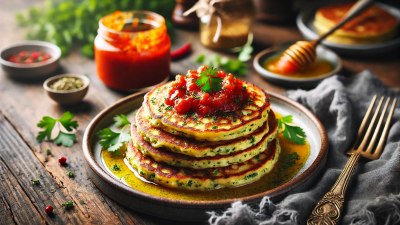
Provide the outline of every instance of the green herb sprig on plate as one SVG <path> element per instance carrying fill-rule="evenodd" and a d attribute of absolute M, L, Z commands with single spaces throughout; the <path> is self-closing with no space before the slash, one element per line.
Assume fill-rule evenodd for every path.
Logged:
<path fill-rule="evenodd" d="M 97 133 L 100 139 L 99 143 L 102 147 L 110 152 L 116 152 L 119 150 L 125 149 L 127 144 L 131 137 L 130 132 L 130 124 L 131 124 L 126 115 L 122 114 L 121 114 L 114 117 L 114 125 L 119 129 L 117 130 L 113 130 L 110 128 L 105 128 L 101 130 Z"/>
<path fill-rule="evenodd" d="M 293 125 L 291 120 L 293 120 L 292 115 L 288 115 L 281 118 L 277 119 L 279 131 L 283 133 L 284 138 L 296 144 L 301 144 L 301 145 L 305 144 L 306 139 L 306 135 L 304 131 L 301 127 Z"/>

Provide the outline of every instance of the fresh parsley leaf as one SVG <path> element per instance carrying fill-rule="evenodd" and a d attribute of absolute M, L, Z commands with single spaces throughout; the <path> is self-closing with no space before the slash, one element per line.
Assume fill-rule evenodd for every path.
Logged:
<path fill-rule="evenodd" d="M 54 141 L 54 143 L 58 145 L 62 145 L 66 147 L 71 147 L 73 143 L 77 140 L 75 133 L 70 133 L 62 132 L 60 128 L 55 139 L 52 139 L 51 134 L 56 125 L 61 125 L 66 131 L 71 132 L 75 129 L 78 129 L 78 122 L 73 120 L 73 114 L 67 111 L 58 119 L 47 116 L 45 116 L 41 119 L 37 125 L 38 127 L 44 129 L 39 132 L 36 138 L 39 143 L 45 140 Z"/>
<path fill-rule="evenodd" d="M 110 129 L 111 128 L 106 128 L 104 129 L 103 129 L 98 132 L 98 136 L 100 137 L 100 141 L 99 142 L 101 146 L 111 152 L 114 152 L 124 147 L 125 143 L 129 141 L 130 139 L 130 134 L 125 132 L 115 132 Z"/>
<path fill-rule="evenodd" d="M 251 42 L 248 43 L 243 47 L 238 56 L 239 61 L 244 62 L 246 62 L 251 59 L 251 55 L 253 51 L 253 47 L 251 46 Z"/>
<path fill-rule="evenodd" d="M 217 76 L 217 71 L 215 68 L 209 67 L 200 73 L 200 77 L 196 80 L 196 85 L 200 87 L 203 92 L 211 93 L 220 91 L 222 88 L 222 83 L 221 85 L 222 80 L 223 79 Z"/>
<path fill-rule="evenodd" d="M 206 56 L 203 54 L 200 55 L 199 54 L 196 60 L 197 63 L 203 64 L 205 62 Z"/>
<path fill-rule="evenodd" d="M 119 134 L 118 141 L 115 145 L 109 147 L 108 150 L 108 151 L 115 152 L 121 149 L 126 148 L 126 145 L 128 141 L 129 141 L 131 137 L 129 133 L 123 132 L 122 132 Z"/>
<path fill-rule="evenodd" d="M 71 147 L 77 140 L 76 135 L 71 133 L 65 133 L 61 131 L 60 131 L 56 138 L 54 139 L 54 143 L 57 145 L 61 145 L 65 147 Z"/>
<path fill-rule="evenodd" d="M 211 56 L 207 56 L 203 54 L 202 54 L 197 57 L 196 62 L 201 64 L 206 65 L 209 67 L 220 68 L 225 71 L 233 74 L 236 76 L 242 76 L 246 75 L 247 71 L 247 67 L 246 63 L 241 61 L 237 59 L 232 59 L 225 57 L 223 57 L 217 54 Z"/>
<path fill-rule="evenodd" d="M 100 142 L 99 142 L 102 147 L 107 149 L 111 146 L 115 145 L 118 142 L 119 134 L 120 133 L 112 131 L 110 128 L 106 128 L 104 129 L 103 129 L 98 132 L 98 136 L 101 138 Z"/>
<path fill-rule="evenodd" d="M 284 133 L 283 133 L 285 137 L 286 138 L 294 143 L 299 144 L 305 144 L 305 141 L 306 135 L 302 128 L 301 128 L 297 126 L 293 126 L 286 124 L 288 125 L 285 125 Z"/>
<path fill-rule="evenodd" d="M 119 127 L 123 127 L 127 125 L 130 125 L 130 121 L 128 119 L 126 115 L 122 114 L 115 116 L 113 119 L 115 123 L 116 126 Z"/>
<path fill-rule="evenodd" d="M 63 126 L 66 130 L 70 132 L 74 129 L 77 129 L 78 125 L 77 121 L 73 121 L 73 114 L 67 111 L 67 112 L 64 113 L 58 120 Z"/>
<path fill-rule="evenodd" d="M 286 123 L 292 123 L 293 118 L 292 115 L 289 115 L 285 116 L 278 120 L 278 122 L 281 121 L 279 122 Z"/>
<path fill-rule="evenodd" d="M 113 130 L 109 128 L 105 128 L 99 131 L 97 135 L 98 135 L 100 139 L 99 143 L 102 147 L 102 148 L 106 149 L 110 152 L 117 152 L 117 151 L 126 147 L 126 143 L 130 140 L 131 136 L 130 136 L 129 130 L 128 133 L 124 127 L 131 124 L 126 115 L 122 114 L 121 114 L 119 115 L 118 115 L 113 118 L 114 122 L 114 123 L 118 128 L 122 128 L 118 131 L 113 131 Z"/>
<path fill-rule="evenodd" d="M 50 140 L 51 138 L 51 133 L 57 121 L 57 120 L 48 116 L 44 116 L 39 122 L 37 125 L 39 128 L 43 128 L 44 130 L 39 132 L 36 138 L 38 142 L 42 142 L 43 141 L 47 138 L 47 140 Z"/>
<path fill-rule="evenodd" d="M 296 144 L 305 144 L 306 136 L 305 132 L 304 131 L 301 127 L 295 126 L 292 124 L 292 117 L 293 116 L 289 115 L 276 120 L 278 121 L 278 127 L 281 132 L 282 132 L 284 137 L 288 140 Z"/>

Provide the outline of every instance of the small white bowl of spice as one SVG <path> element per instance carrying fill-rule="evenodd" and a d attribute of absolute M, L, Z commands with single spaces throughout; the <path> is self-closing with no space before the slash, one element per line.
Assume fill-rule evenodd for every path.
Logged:
<path fill-rule="evenodd" d="M 80 102 L 84 98 L 87 93 L 89 86 L 90 81 L 87 76 L 75 74 L 62 74 L 49 78 L 44 82 L 43 86 L 45 90 L 49 97 L 58 103 L 63 105 L 67 105 L 74 104 Z"/>

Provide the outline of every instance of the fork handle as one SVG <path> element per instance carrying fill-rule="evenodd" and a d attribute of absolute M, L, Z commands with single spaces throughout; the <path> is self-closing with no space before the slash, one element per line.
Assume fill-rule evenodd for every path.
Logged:
<path fill-rule="evenodd" d="M 337 223 L 340 217 L 341 212 L 344 201 L 344 197 L 352 174 L 360 156 L 358 152 L 354 152 L 349 159 L 346 164 L 342 171 L 337 180 L 329 192 L 326 193 L 313 210 L 308 220 L 307 221 L 307 225 L 333 225 Z"/>

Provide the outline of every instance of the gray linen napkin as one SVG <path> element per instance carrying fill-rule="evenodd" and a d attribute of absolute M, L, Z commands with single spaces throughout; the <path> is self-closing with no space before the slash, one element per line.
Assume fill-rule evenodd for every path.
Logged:
<path fill-rule="evenodd" d="M 369 71 L 365 71 L 360 74 L 349 78 L 337 76 L 326 79 L 318 85 L 315 89 L 307 91 L 302 90 L 288 91 L 287 95 L 307 107 L 316 114 L 325 127 L 328 133 L 329 142 L 328 159 L 325 170 L 320 174 L 320 179 L 304 192 L 289 195 L 280 202 L 271 202 L 268 196 L 264 197 L 258 206 L 252 206 L 239 202 L 233 203 L 231 207 L 224 212 L 210 212 L 209 223 L 213 225 L 254 224 L 261 224 L 265 225 L 274 224 L 284 225 L 295 224 L 304 224 L 317 202 L 332 186 L 338 177 L 348 158 L 344 153 L 350 145 L 373 95 L 400 96 L 399 92 L 387 88 L 373 75 Z M 339 224 L 351 224 L 355 225 L 368 224 L 383 224 L 387 225 L 400 224 L 400 103 L 398 102 L 390 130 L 388 140 L 382 155 L 378 160 L 373 161 L 361 160 L 359 163 L 348 189 L 342 218 Z"/>

